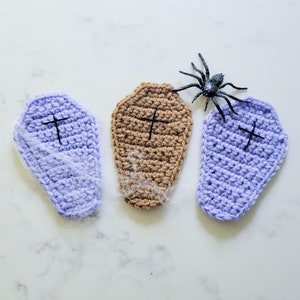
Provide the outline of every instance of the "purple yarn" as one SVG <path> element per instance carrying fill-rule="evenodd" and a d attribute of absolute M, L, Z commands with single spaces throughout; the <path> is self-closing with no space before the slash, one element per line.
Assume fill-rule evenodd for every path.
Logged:
<path fill-rule="evenodd" d="M 58 213 L 67 218 L 78 218 L 87 216 L 94 212 L 98 207 L 100 203 L 100 194 L 101 170 L 98 127 L 94 116 L 65 94 L 47 94 L 35 98 L 28 102 L 25 110 L 15 128 L 14 137 L 18 149 L 27 166 L 36 177 L 43 187 Z M 53 122 L 56 118 L 57 122 Z"/>
<path fill-rule="evenodd" d="M 202 152 L 199 183 L 197 192 L 199 204 L 203 211 L 212 217 L 222 221 L 231 220 L 237 220 L 249 210 L 272 177 L 279 168 L 287 150 L 287 135 L 284 131 L 273 107 L 268 103 L 252 98 L 248 98 L 249 103 L 239 102 L 234 104 L 234 109 L 239 115 L 234 115 L 227 104 L 222 108 L 226 117 L 226 123 L 215 108 L 205 119 L 202 137 Z M 255 133 L 249 141 L 250 132 L 255 129 Z"/>

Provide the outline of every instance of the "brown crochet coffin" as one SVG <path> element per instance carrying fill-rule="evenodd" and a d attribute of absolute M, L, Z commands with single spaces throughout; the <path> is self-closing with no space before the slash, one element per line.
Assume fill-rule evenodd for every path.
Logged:
<path fill-rule="evenodd" d="M 111 124 L 115 163 L 119 176 L 120 189 L 124 196 L 126 202 L 136 207 L 146 209 L 163 204 L 171 187 L 178 176 L 184 157 L 187 148 L 192 126 L 192 118 L 190 109 L 182 100 L 177 93 L 172 91 L 172 86 L 168 84 L 142 83 L 134 90 L 134 92 L 118 103 L 112 115 L 112 124 Z"/>

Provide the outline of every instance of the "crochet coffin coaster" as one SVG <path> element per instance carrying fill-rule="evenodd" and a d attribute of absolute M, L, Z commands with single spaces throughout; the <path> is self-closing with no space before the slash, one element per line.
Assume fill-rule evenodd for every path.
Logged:
<path fill-rule="evenodd" d="M 27 105 L 25 110 L 15 128 L 14 137 L 18 149 L 27 166 L 36 177 L 43 187 L 58 213 L 67 218 L 78 218 L 87 216 L 96 210 L 100 203 L 100 153 L 99 144 L 98 127 L 94 116 L 87 111 L 72 99 L 63 94 L 51 94 L 33 98 Z"/>
<path fill-rule="evenodd" d="M 182 164 L 192 128 L 192 119 L 191 112 L 187 105 L 181 99 L 178 94 L 172 91 L 173 86 L 166 84 L 142 83 L 133 93 L 118 103 L 112 115 L 112 122 L 111 127 L 115 162 L 119 177 L 120 189 L 124 196 L 126 202 L 136 207 L 146 209 L 163 204 L 171 187 L 177 178 Z"/>
<path fill-rule="evenodd" d="M 202 152 L 200 172 L 200 179 L 198 187 L 198 198 L 200 207 L 211 217 L 221 220 L 237 220 L 248 211 L 255 202 L 261 192 L 279 168 L 287 150 L 287 135 L 282 128 L 277 115 L 273 107 L 265 102 L 252 98 L 248 98 L 249 103 L 244 102 L 234 103 L 234 109 L 238 114 L 233 114 L 227 104 L 221 108 L 226 116 L 226 123 L 216 109 L 210 112 L 204 123 L 202 138 Z"/>

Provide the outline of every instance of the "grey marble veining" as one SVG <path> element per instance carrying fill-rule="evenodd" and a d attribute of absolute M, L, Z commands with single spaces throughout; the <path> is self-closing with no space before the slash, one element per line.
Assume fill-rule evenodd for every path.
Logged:
<path fill-rule="evenodd" d="M 0 299 L 12 300 L 89 299 L 134 299 L 299 300 L 300 245 L 299 162 L 299 142 L 300 130 L 298 124 L 300 105 L 297 98 L 300 36 L 299 1 L 272 1 L 203 1 L 196 0 L 176 2 L 165 0 L 60 1 L 10 0 L 2 4 L 0 15 L 0 138 L 0 188 L 1 194 L 0 229 Z M 178 87 L 190 82 L 189 78 L 179 75 L 178 70 L 191 71 L 190 61 L 199 65 L 196 54 L 202 51 L 213 73 L 223 72 L 227 80 L 248 88 L 246 93 L 237 93 L 238 97 L 251 96 L 273 103 L 289 136 L 289 150 L 281 169 L 262 194 L 257 203 L 240 221 L 233 223 L 216 222 L 204 214 L 197 205 L 196 195 L 200 158 L 200 137 L 205 113 L 203 99 L 192 104 L 194 123 L 189 149 L 179 178 L 165 206 L 150 212 L 141 212 L 129 206 L 120 198 L 110 139 L 110 117 L 116 103 L 130 93 L 141 81 L 166 82 Z M 38 94 L 56 91 L 67 93 L 96 115 L 100 125 L 103 174 L 104 178 L 102 204 L 99 213 L 83 222 L 70 222 L 57 215 L 39 185 L 25 170 L 14 148 L 12 137 L 14 125 L 29 98 Z M 180 95 L 188 104 L 192 99 L 193 91 L 184 91 Z"/>

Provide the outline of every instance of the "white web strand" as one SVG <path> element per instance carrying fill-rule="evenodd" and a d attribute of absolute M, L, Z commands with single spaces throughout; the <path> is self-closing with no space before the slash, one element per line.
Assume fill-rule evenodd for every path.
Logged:
<path fill-rule="evenodd" d="M 18 142 L 19 137 L 23 138 L 32 152 L 34 153 L 35 158 L 43 158 L 41 151 L 48 153 L 48 158 L 53 157 L 69 167 L 73 172 L 81 177 L 91 181 L 97 186 L 100 186 L 101 182 L 101 177 L 92 176 L 83 168 L 79 168 L 77 163 L 73 161 L 70 157 L 61 152 L 54 151 L 48 147 L 43 143 L 42 143 L 35 137 L 31 134 L 27 132 L 26 128 L 23 126 L 18 124 L 15 129 L 15 133 L 14 134 L 19 148 L 19 140 Z"/>
<path fill-rule="evenodd" d="M 134 193 L 138 192 L 139 193 L 153 196 L 154 192 L 157 193 L 155 197 L 162 205 L 167 199 L 167 193 L 154 182 L 147 179 L 143 177 L 139 171 L 138 165 L 136 161 L 138 159 L 142 159 L 143 157 L 141 153 L 136 150 L 134 150 L 128 153 L 128 159 L 132 166 L 133 172 L 130 173 L 130 175 L 120 175 L 120 185 L 123 187 L 121 191 L 125 197 L 127 197 Z"/>

